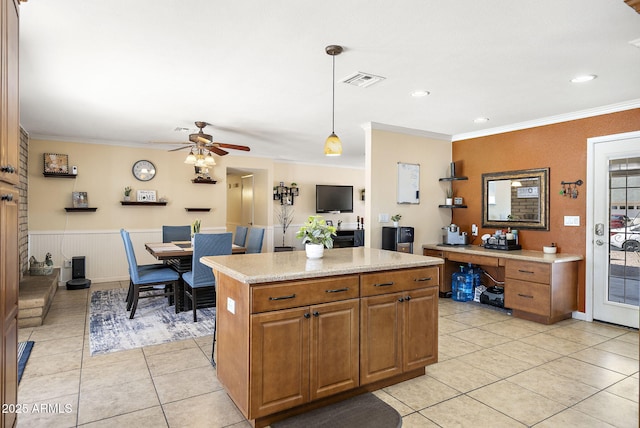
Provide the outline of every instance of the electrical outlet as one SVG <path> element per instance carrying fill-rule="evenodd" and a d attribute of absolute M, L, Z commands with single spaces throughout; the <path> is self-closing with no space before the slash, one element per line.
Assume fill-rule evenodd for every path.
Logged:
<path fill-rule="evenodd" d="M 476 224 L 472 224 L 471 231 L 472 229 L 472 236 L 478 236 L 478 228 Z"/>
<path fill-rule="evenodd" d="M 66 260 L 68 259 L 64 260 L 64 267 L 67 268 L 72 268 L 72 260 Z"/>

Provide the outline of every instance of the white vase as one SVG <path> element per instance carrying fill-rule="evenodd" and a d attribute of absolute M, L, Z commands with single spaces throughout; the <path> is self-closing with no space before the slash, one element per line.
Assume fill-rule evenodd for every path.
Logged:
<path fill-rule="evenodd" d="M 399 227 L 399 222 L 397 221 L 393 221 L 393 227 L 397 227 L 395 228 Z"/>
<path fill-rule="evenodd" d="M 445 205 L 453 205 L 453 198 L 446 198 L 445 201 Z"/>
<path fill-rule="evenodd" d="M 324 247 L 324 245 L 320 244 L 316 244 L 306 243 L 305 245 L 305 249 L 307 258 L 312 259 L 318 259 L 323 257 Z"/>

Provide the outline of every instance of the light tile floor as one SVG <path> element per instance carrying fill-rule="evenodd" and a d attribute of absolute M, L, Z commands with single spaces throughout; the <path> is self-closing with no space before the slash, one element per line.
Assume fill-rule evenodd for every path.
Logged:
<path fill-rule="evenodd" d="M 377 391 L 377 395 L 402 413 L 404 427 L 523 427 L 637 427 L 639 419 L 639 331 L 597 323 L 569 320 L 548 326 L 517 319 L 488 308 L 441 298 L 439 305 L 439 363 L 428 367 L 426 375 Z M 93 290 L 127 286 L 123 283 L 92 284 L 91 290 L 59 290 L 42 327 L 19 329 L 19 341 L 36 341 L 19 387 L 19 400 L 30 412 L 18 415 L 18 427 L 108 427 L 125 426 L 148 427 L 250 427 L 223 390 L 210 363 L 211 337 L 177 342 L 93 357 L 89 356 L 88 315 L 88 297 Z"/>

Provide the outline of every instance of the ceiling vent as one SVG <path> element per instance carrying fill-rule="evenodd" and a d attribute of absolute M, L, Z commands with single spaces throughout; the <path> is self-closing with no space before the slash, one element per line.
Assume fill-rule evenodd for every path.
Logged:
<path fill-rule="evenodd" d="M 341 80 L 344 83 L 359 87 L 368 87 L 385 79 L 384 77 L 378 76 L 371 74 L 361 72 L 357 72 L 352 74 Z"/>

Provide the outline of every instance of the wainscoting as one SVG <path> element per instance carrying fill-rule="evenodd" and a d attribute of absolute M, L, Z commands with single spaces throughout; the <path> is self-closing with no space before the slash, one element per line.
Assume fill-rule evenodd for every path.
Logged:
<path fill-rule="evenodd" d="M 86 277 L 97 283 L 124 280 L 129 278 L 128 269 L 123 242 L 118 230 L 96 230 L 94 231 L 38 231 L 29 233 L 29 257 L 35 256 L 38 261 L 43 261 L 47 252 L 51 253 L 55 266 L 61 267 L 59 285 L 64 285 L 71 277 L 71 268 L 64 268 L 64 260 L 70 260 L 75 256 L 86 256 Z M 138 264 L 144 264 L 159 263 L 144 249 L 144 242 L 162 242 L 162 233 L 160 229 L 151 229 L 147 230 L 129 230 Z M 202 228 L 203 233 L 216 233 L 225 232 L 225 228 Z"/>

